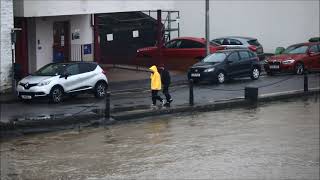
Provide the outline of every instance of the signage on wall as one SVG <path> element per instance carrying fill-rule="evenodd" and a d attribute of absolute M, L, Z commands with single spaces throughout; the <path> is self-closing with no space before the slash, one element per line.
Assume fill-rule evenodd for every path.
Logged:
<path fill-rule="evenodd" d="M 75 30 L 72 34 L 72 40 L 80 39 L 80 30 L 79 29 L 75 29 Z"/>
<path fill-rule="evenodd" d="M 113 41 L 113 34 L 107 34 L 107 41 Z"/>
<path fill-rule="evenodd" d="M 133 38 L 135 38 L 139 37 L 139 31 L 137 30 L 135 30 L 131 33 L 133 34 Z"/>
<path fill-rule="evenodd" d="M 84 55 L 88 54 L 92 54 L 92 48 L 91 44 L 84 44 L 83 47 L 83 51 Z"/>

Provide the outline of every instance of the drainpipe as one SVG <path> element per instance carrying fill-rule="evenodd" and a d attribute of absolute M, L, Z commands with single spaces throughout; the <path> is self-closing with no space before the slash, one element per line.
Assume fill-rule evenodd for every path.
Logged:
<path fill-rule="evenodd" d="M 209 0 L 206 0 L 205 5 L 205 15 L 206 13 L 205 20 L 205 25 L 206 41 L 206 55 L 209 55 L 210 54 L 209 43 L 210 43 L 209 40 L 209 28 L 210 30 L 209 25 Z"/>
<path fill-rule="evenodd" d="M 162 14 L 161 10 L 157 10 L 157 60 L 156 62 L 158 63 L 162 63 L 161 53 L 161 49 L 163 46 L 163 28 L 162 21 L 162 17 L 161 13 Z"/>

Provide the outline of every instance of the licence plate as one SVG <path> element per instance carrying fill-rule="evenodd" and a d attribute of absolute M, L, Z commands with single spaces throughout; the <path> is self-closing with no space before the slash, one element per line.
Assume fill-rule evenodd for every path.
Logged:
<path fill-rule="evenodd" d="M 270 65 L 270 69 L 279 69 L 279 65 Z"/>
<path fill-rule="evenodd" d="M 28 95 L 21 95 L 21 98 L 24 99 L 32 99 L 32 96 Z"/>
<path fill-rule="evenodd" d="M 191 77 L 200 77 L 200 73 L 193 73 L 192 72 Z"/>

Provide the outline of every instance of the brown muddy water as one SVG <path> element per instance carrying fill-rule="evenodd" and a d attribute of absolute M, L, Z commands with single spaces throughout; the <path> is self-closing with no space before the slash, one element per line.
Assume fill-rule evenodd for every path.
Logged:
<path fill-rule="evenodd" d="M 257 108 L 243 108 L 201 113 L 193 113 L 170 116 L 157 117 L 122 123 L 103 128 L 87 128 L 80 131 L 73 130 L 25 136 L 1 142 L 1 179 L 87 179 L 91 180 L 100 179 L 250 179 L 319 179 L 319 96 L 296 99 L 259 105 Z"/>

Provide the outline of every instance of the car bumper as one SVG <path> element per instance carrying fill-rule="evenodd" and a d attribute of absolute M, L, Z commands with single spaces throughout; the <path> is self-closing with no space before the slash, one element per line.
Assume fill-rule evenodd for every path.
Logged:
<path fill-rule="evenodd" d="M 32 99 L 38 97 L 45 97 L 49 95 L 50 94 L 50 90 L 49 92 L 48 87 L 42 86 L 35 86 L 28 89 L 25 89 L 23 86 L 19 85 L 17 87 L 17 96 L 22 99 Z"/>
<path fill-rule="evenodd" d="M 280 64 L 279 63 L 278 68 L 272 64 L 264 64 L 264 68 L 266 72 L 294 72 L 294 65 L 292 64 L 284 65 L 286 64 Z"/>
<path fill-rule="evenodd" d="M 214 70 L 214 72 L 208 72 L 194 73 L 190 73 L 189 71 L 188 76 L 189 81 L 191 79 L 195 81 L 212 81 L 217 79 L 217 74 Z"/>

